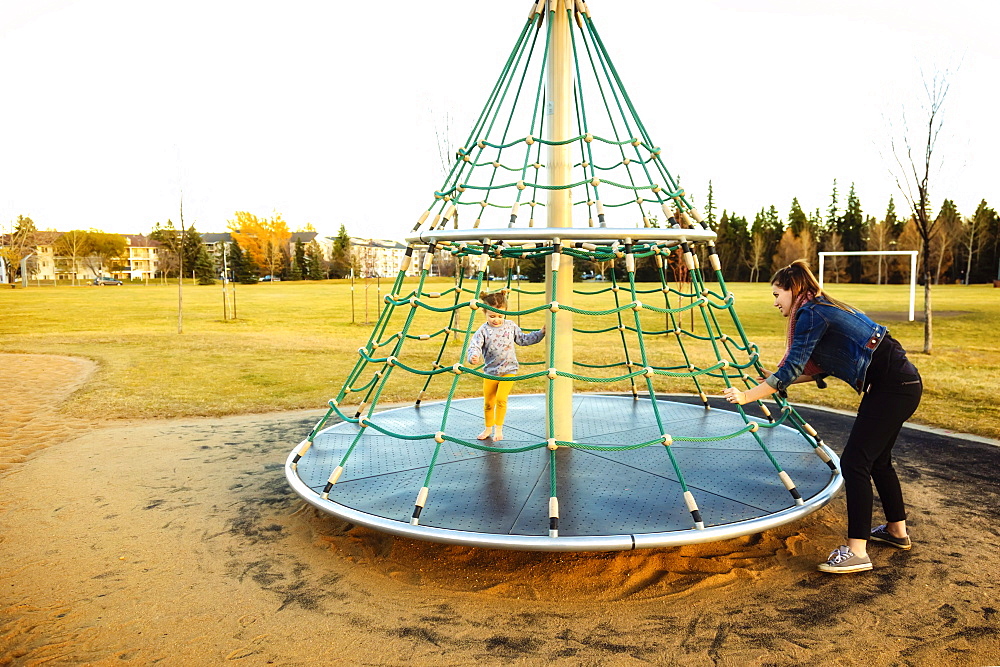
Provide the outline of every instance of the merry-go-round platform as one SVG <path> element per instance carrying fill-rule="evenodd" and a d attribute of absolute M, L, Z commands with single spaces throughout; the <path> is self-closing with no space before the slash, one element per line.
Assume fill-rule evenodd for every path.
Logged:
<path fill-rule="evenodd" d="M 757 533 L 801 518 L 828 503 L 843 483 L 840 473 L 824 464 L 798 431 L 782 424 L 753 433 L 702 442 L 675 440 L 670 446 L 688 489 L 696 499 L 705 528 L 694 527 L 680 483 L 663 444 L 619 451 L 562 447 L 554 452 L 560 514 L 558 537 L 549 537 L 550 453 L 545 447 L 515 453 L 482 451 L 452 442 L 444 442 L 432 463 L 437 444 L 433 438 L 412 440 L 388 436 L 368 427 L 358 440 L 338 480 L 323 498 L 324 487 L 362 428 L 356 423 L 340 422 L 317 433 L 309 453 L 296 462 L 294 450 L 286 460 L 285 474 L 294 491 L 314 507 L 354 524 L 405 537 L 468 546 L 543 551 L 612 551 L 708 542 Z M 657 439 L 659 431 L 650 400 L 615 395 L 579 394 L 573 396 L 573 434 L 581 446 L 615 447 Z M 746 425 L 738 413 L 658 398 L 657 404 L 662 426 L 672 434 L 693 437 L 735 432 Z M 489 445 L 514 449 L 546 441 L 545 395 L 512 395 L 509 401 L 503 441 Z M 445 402 L 387 410 L 373 415 L 370 421 L 399 434 L 435 433 L 441 426 Z M 482 398 L 452 400 L 447 419 L 448 433 L 472 442 L 482 427 Z M 796 505 L 776 472 L 774 461 L 794 481 L 803 502 Z M 426 484 L 428 491 L 418 526 L 411 523 L 414 500 Z M 429 483 L 426 476 L 430 465 L 435 466 Z M 836 455 L 823 445 L 836 466 Z"/>

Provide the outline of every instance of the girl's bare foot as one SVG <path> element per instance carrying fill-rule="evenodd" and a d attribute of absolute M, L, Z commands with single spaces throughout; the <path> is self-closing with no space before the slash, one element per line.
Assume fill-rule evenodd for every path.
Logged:
<path fill-rule="evenodd" d="M 493 441 L 498 442 L 503 439 L 503 428 L 500 424 L 494 427 L 494 432 Z"/>
<path fill-rule="evenodd" d="M 479 440 L 484 440 L 490 437 L 493 431 L 493 427 L 486 427 L 483 432 L 478 435 L 477 438 Z"/>

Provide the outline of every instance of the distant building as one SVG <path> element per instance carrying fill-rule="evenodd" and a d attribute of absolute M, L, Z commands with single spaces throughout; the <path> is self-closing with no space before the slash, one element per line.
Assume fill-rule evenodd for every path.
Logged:
<path fill-rule="evenodd" d="M 56 231 L 40 231 L 35 233 L 34 257 L 29 260 L 29 271 L 31 280 L 56 281 L 88 281 L 100 276 L 109 276 L 122 280 L 142 280 L 154 277 L 159 269 L 159 255 L 162 251 L 160 243 L 140 234 L 121 234 L 125 241 L 125 251 L 121 257 L 113 258 L 107 264 L 94 255 L 80 255 L 74 264 L 73 258 L 57 252 L 58 241 L 65 233 Z"/>
<path fill-rule="evenodd" d="M 356 237 L 350 237 L 352 262 L 360 274 L 359 277 L 396 277 L 407 246 L 394 240 L 380 239 L 368 239 Z M 411 265 L 408 275 L 415 272 L 420 268 Z"/>

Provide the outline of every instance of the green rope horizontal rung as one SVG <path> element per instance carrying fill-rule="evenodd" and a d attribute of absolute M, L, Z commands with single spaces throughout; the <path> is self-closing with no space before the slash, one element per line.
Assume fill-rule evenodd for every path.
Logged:
<path fill-rule="evenodd" d="M 406 337 L 407 339 L 420 340 L 425 340 L 436 337 L 442 334 L 447 332 L 450 328 L 446 327 L 435 332 L 428 334 L 416 335 L 418 334 L 407 334 Z"/>
<path fill-rule="evenodd" d="M 578 187 L 590 182 L 590 180 L 582 180 L 575 183 L 564 185 L 546 185 L 532 182 L 520 181 L 521 184 L 524 185 L 525 189 L 529 188 L 545 190 L 563 190 Z M 486 186 L 479 186 L 467 184 L 462 185 L 465 189 L 490 191 L 504 189 L 518 186 L 518 182 L 514 182 L 500 185 Z M 434 194 L 439 194 L 443 197 L 451 193 L 455 188 L 450 191 Z M 500 208 L 511 208 L 504 206 L 500 206 Z"/>
<path fill-rule="evenodd" d="M 565 377 L 585 382 L 594 383 L 610 383 L 629 379 L 644 374 L 646 370 L 639 370 L 625 375 L 602 378 L 602 377 L 586 376 L 563 371 L 556 371 L 556 374 L 561 377 Z M 547 374 L 543 372 L 542 375 Z"/>
<path fill-rule="evenodd" d="M 521 171 L 525 168 L 522 166 L 514 167 L 510 167 L 501 163 L 493 161 L 487 161 L 483 162 L 470 163 L 472 167 L 476 167 L 493 166 L 494 168 L 503 169 L 514 172 Z"/>
<path fill-rule="evenodd" d="M 547 446 L 547 442 L 543 442 L 539 443 L 515 448 L 497 447 L 486 445 L 476 442 L 467 441 L 444 434 L 442 439 L 450 442 L 468 447 L 477 450 L 498 453 L 520 453 L 542 448 Z"/>
<path fill-rule="evenodd" d="M 332 402 L 331 400 L 328 404 L 332 410 L 334 410 L 341 419 L 343 421 L 349 423 L 358 423 L 359 419 L 357 418 L 350 417 L 341 411 L 339 407 Z"/>
<path fill-rule="evenodd" d="M 557 441 L 558 445 L 564 446 L 575 449 L 594 451 L 626 451 L 644 448 L 652 445 L 663 444 L 662 438 L 650 441 L 631 445 L 614 446 L 612 445 L 596 445 L 573 442 Z"/>
<path fill-rule="evenodd" d="M 618 313 L 632 308 L 631 304 L 626 304 L 612 309 L 600 311 L 590 311 L 583 309 L 560 304 L 560 308 L 576 314 L 589 315 L 593 316 L 598 315 L 608 315 Z"/>
<path fill-rule="evenodd" d="M 545 376 L 549 373 L 546 369 L 538 372 L 520 375 L 502 376 L 488 374 L 465 366 L 460 366 L 461 370 L 465 373 L 485 379 L 504 381 L 519 381 L 532 379 Z M 444 372 L 452 372 L 450 367 L 446 367 Z"/>
<path fill-rule="evenodd" d="M 346 390 L 349 393 L 356 393 L 364 391 L 368 389 L 373 386 L 375 382 L 380 378 L 373 375 L 372 379 L 364 385 L 360 387 L 355 388 L 351 387 L 347 387 Z"/>
<path fill-rule="evenodd" d="M 520 288 L 511 288 L 511 291 L 518 292 L 523 294 L 536 295 L 540 295 L 544 294 L 544 290 L 527 290 Z M 479 294 L 475 289 L 462 287 L 463 292 L 471 294 Z"/>
<path fill-rule="evenodd" d="M 462 201 L 452 200 L 452 203 L 459 205 L 476 205 L 482 207 L 484 202 L 488 208 L 489 207 L 505 209 L 510 209 L 514 207 L 511 205 L 496 204 L 491 202 L 471 201 Z M 486 187 L 473 188 L 474 186 L 463 185 L 463 187 L 469 188 L 490 190 L 494 188 Z M 443 193 L 435 193 L 444 196 L 455 191 L 456 187 Z"/>
<path fill-rule="evenodd" d="M 628 166 L 622 161 L 607 167 L 603 167 L 595 164 L 591 165 L 596 169 L 604 171 L 610 171 L 622 166 Z M 651 157 L 645 160 L 629 159 L 629 164 L 635 163 L 638 164 L 647 164 L 655 159 Z M 579 166 L 581 163 L 577 163 L 574 167 Z"/>
<path fill-rule="evenodd" d="M 708 299 L 707 302 L 709 306 L 718 310 L 726 310 L 730 308 L 733 304 L 729 301 L 719 304 L 717 304 L 710 299 Z"/>
<path fill-rule="evenodd" d="M 729 434 L 711 437 L 677 436 L 671 436 L 674 442 L 682 441 L 687 442 L 712 442 L 731 439 L 751 431 L 754 427 L 750 423 L 743 428 L 733 433 Z M 758 424 L 758 426 L 762 427 L 766 426 L 763 424 Z"/>
<path fill-rule="evenodd" d="M 602 254 L 590 252 L 580 249 L 573 248 L 571 249 L 568 248 L 563 250 L 563 254 L 584 260 L 602 262 L 609 261 L 615 258 L 615 254 L 611 253 Z M 586 293 L 584 292 L 576 292 L 579 293 Z"/>
<path fill-rule="evenodd" d="M 400 335 L 398 331 L 392 335 L 388 338 L 381 342 L 373 343 L 373 348 L 377 348 L 382 347 L 399 339 Z"/>
<path fill-rule="evenodd" d="M 587 134 L 585 133 L 568 139 L 555 141 L 536 137 L 532 137 L 532 141 L 545 145 L 554 146 L 559 146 L 585 140 Z M 527 137 L 523 137 L 506 144 L 496 144 L 481 139 L 476 145 L 481 149 L 489 148 L 504 149 L 514 146 L 518 144 L 527 142 Z M 636 142 L 636 138 L 631 138 L 619 141 L 605 138 L 594 135 L 590 135 L 592 140 L 599 141 L 611 145 L 619 146 Z M 639 141 L 636 146 L 641 146 L 652 152 L 659 149 L 649 147 L 643 142 Z"/>
<path fill-rule="evenodd" d="M 588 364 L 583 362 L 579 362 L 574 360 L 574 366 L 580 366 L 590 368 L 610 368 L 615 367 L 624 366 L 627 364 L 624 362 L 616 362 L 616 363 L 600 365 L 596 364 Z"/>
<path fill-rule="evenodd" d="M 421 292 L 420 296 L 427 296 L 431 298 L 438 298 L 442 297 L 447 296 L 452 293 L 457 291 L 457 288 L 453 287 L 444 291 L 438 292 Z M 412 295 L 415 293 L 411 292 L 410 294 Z"/>
<path fill-rule="evenodd" d="M 428 439 L 432 440 L 436 437 L 434 433 L 429 434 L 409 435 L 397 433 L 385 428 L 381 427 L 370 420 L 366 418 L 364 426 L 371 428 L 385 435 L 405 440 L 424 440 Z"/>
<path fill-rule="evenodd" d="M 612 326 L 604 329 L 595 329 L 593 330 L 577 328 L 574 327 L 573 331 L 576 333 L 589 334 L 596 334 L 605 333 L 611 331 L 617 330 L 619 328 L 616 326 Z M 625 328 L 634 332 L 634 328 L 627 327 Z"/>
<path fill-rule="evenodd" d="M 607 292 L 612 290 L 614 288 L 609 286 L 600 290 L 593 291 L 577 290 L 575 289 L 573 290 L 574 294 L 587 295 L 599 295 Z"/>

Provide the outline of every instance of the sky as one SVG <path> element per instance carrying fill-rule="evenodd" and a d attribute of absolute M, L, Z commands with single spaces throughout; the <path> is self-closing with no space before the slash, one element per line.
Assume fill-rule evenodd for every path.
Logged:
<path fill-rule="evenodd" d="M 147 233 L 156 222 L 178 221 L 182 199 L 185 222 L 203 232 L 219 232 L 240 209 L 265 217 L 279 212 L 293 230 L 311 224 L 323 234 L 334 235 L 343 223 L 352 236 L 403 239 L 443 180 L 437 136 L 444 136 L 457 147 L 469 132 L 527 16 L 530 1 L 319 2 L 72 0 L 0 0 L 0 230 L 26 214 L 42 229 Z M 694 203 L 703 208 L 710 180 L 717 206 L 748 217 L 773 203 L 785 217 L 795 196 L 805 210 L 827 209 L 835 178 L 842 203 L 852 182 L 866 213 L 883 217 L 890 195 L 903 207 L 886 138 L 923 116 L 924 82 L 945 71 L 950 83 L 931 191 L 935 210 L 947 196 L 968 216 L 982 199 L 1000 206 L 1000 39 L 1000 3 L 954 0 L 945 5 L 927 0 L 700 0 L 696 2 L 592 0 L 588 8 L 645 125 Z"/>

